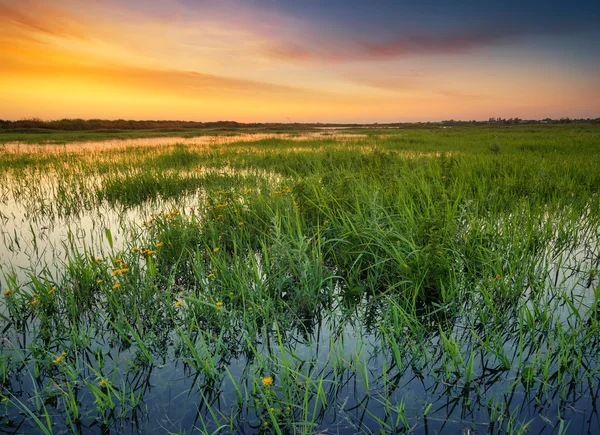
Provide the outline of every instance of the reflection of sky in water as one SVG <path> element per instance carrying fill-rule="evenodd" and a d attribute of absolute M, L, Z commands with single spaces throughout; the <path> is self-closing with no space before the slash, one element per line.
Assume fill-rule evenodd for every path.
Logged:
<path fill-rule="evenodd" d="M 82 198 L 86 195 L 93 195 L 94 189 L 101 188 L 103 181 L 101 177 L 88 176 L 80 186 L 81 198 L 75 198 L 77 191 L 63 204 L 57 203 L 56 199 L 59 191 L 68 183 L 49 173 L 36 179 L 40 181 L 25 192 L 21 191 L 24 182 L 5 178 L 5 183 L 0 189 L 0 271 L 14 270 L 19 278 L 24 278 L 26 271 L 38 272 L 47 266 L 51 268 L 61 264 L 68 252 L 86 252 L 93 256 L 103 257 L 108 253 L 121 250 L 134 242 L 144 229 L 142 223 L 153 215 L 178 209 L 183 214 L 198 214 L 203 207 L 205 198 L 202 188 L 191 194 L 184 193 L 176 198 L 150 200 L 136 206 L 128 207 L 109 204 L 106 200 L 96 205 L 93 198 Z M 226 177 L 238 176 L 243 177 L 255 176 L 266 180 L 270 183 L 278 183 L 281 178 L 277 174 L 255 169 L 235 169 L 228 167 L 215 168 L 197 168 L 191 172 L 177 171 L 186 176 L 220 175 Z M 110 248 L 106 235 L 107 228 L 111 232 L 114 250 Z M 72 200 L 81 203 L 82 207 L 72 210 Z"/>
<path fill-rule="evenodd" d="M 144 221 L 157 212 L 170 211 L 176 208 L 185 213 L 197 208 L 201 199 L 201 193 L 181 197 L 175 200 L 147 203 L 132 208 L 120 210 L 105 203 L 98 208 L 80 212 L 78 216 L 68 217 L 58 217 L 54 219 L 29 219 L 29 212 L 23 204 L 14 200 L 2 205 L 2 212 L 0 232 L 0 267 L 6 271 L 12 267 L 23 278 L 23 270 L 32 267 L 34 272 L 49 266 L 60 264 L 66 257 L 67 252 L 87 252 L 91 255 L 101 257 L 112 251 L 106 236 L 106 229 L 111 231 L 114 251 L 118 252 L 132 242 L 134 237 L 142 230 Z"/>

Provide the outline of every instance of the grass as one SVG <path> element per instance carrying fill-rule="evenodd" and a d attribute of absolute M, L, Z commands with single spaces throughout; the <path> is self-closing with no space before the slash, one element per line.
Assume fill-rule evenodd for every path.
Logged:
<path fill-rule="evenodd" d="M 117 431 L 308 433 L 326 431 L 343 433 L 457 431 L 465 428 L 498 432 L 593 430 L 599 418 L 592 404 L 597 399 L 600 289 L 598 285 L 599 247 L 600 130 L 594 125 L 391 130 L 363 130 L 352 136 L 278 138 L 207 145 L 176 145 L 100 150 L 91 154 L 49 151 L 0 154 L 0 198 L 7 206 L 4 222 L 15 226 L 15 234 L 3 231 L 5 243 L 20 253 L 42 226 L 71 221 L 75 235 L 47 242 L 40 236 L 34 240 L 46 250 L 60 252 L 52 262 L 29 249 L 30 266 L 3 265 L 1 314 L 3 335 L 0 369 L 2 422 L 23 431 L 96 431 L 103 427 Z M 33 224 L 17 233 L 13 216 L 23 213 Z"/>

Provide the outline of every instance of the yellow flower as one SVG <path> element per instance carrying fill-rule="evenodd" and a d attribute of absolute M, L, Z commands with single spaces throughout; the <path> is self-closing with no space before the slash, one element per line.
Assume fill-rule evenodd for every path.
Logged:
<path fill-rule="evenodd" d="M 162 242 L 160 242 L 156 244 L 156 246 L 157 248 L 163 246 L 164 243 Z"/>
<path fill-rule="evenodd" d="M 56 288 L 54 287 L 52 288 L 48 291 L 49 296 L 50 295 L 53 294 L 56 290 Z"/>
<path fill-rule="evenodd" d="M 121 272 L 121 270 L 119 269 L 114 269 L 112 272 L 112 276 L 116 276 L 120 274 Z"/>
<path fill-rule="evenodd" d="M 99 386 L 101 386 L 105 385 L 105 381 L 104 380 L 100 380 L 98 383 Z"/>
<path fill-rule="evenodd" d="M 100 262 L 104 260 L 103 259 L 99 257 L 97 257 L 95 258 L 96 262 Z"/>
<path fill-rule="evenodd" d="M 123 261 L 119 258 L 115 258 L 113 261 L 118 264 L 119 263 L 120 263 Z"/>
<path fill-rule="evenodd" d="M 96 282 L 98 284 L 102 283 L 104 281 L 101 279 L 97 279 Z"/>
<path fill-rule="evenodd" d="M 221 307 L 223 306 L 223 302 L 222 301 L 218 301 L 217 303 L 216 301 L 216 305 L 217 307 Z"/>
<path fill-rule="evenodd" d="M 5 296 L 8 297 L 10 295 L 11 291 L 10 289 L 7 289 L 4 293 Z"/>
<path fill-rule="evenodd" d="M 252 307 L 248 307 L 247 309 L 248 311 L 252 311 Z"/>
<path fill-rule="evenodd" d="M 496 274 L 494 278 L 496 280 L 498 280 L 500 278 L 500 274 Z"/>
<path fill-rule="evenodd" d="M 271 407 L 270 410 L 272 412 L 276 411 L 275 410 L 275 408 Z"/>
<path fill-rule="evenodd" d="M 123 274 L 128 272 L 130 270 L 127 268 L 122 268 L 121 270 L 120 268 L 120 273 Z"/>
<path fill-rule="evenodd" d="M 116 283 L 111 287 L 114 289 L 116 289 L 120 287 L 122 285 L 120 284 L 122 283 L 118 282 Z"/>
<path fill-rule="evenodd" d="M 147 251 L 146 249 L 146 254 L 148 255 L 152 255 L 157 251 L 155 251 L 148 249 Z"/>
<path fill-rule="evenodd" d="M 38 300 L 37 299 L 33 299 L 31 302 L 32 305 L 36 305 L 38 302 Z"/>
<path fill-rule="evenodd" d="M 213 250 L 215 253 L 219 251 L 219 247 L 214 247 Z"/>
<path fill-rule="evenodd" d="M 214 273 L 210 273 L 207 277 L 210 278 L 212 278 L 216 275 Z"/>
<path fill-rule="evenodd" d="M 133 247 L 132 249 L 133 250 L 131 251 L 135 253 L 139 251 L 139 248 L 135 247 Z"/>
<path fill-rule="evenodd" d="M 262 384 L 267 387 L 271 386 L 273 383 L 273 378 L 270 376 L 265 376 L 267 377 L 262 377 L 261 380 Z"/>
<path fill-rule="evenodd" d="M 63 353 L 51 361 L 54 363 L 59 363 L 63 360 L 66 355 L 66 352 L 62 352 Z"/>
<path fill-rule="evenodd" d="M 239 225 L 240 226 L 244 226 L 244 222 L 239 222 L 238 226 Z"/>
<path fill-rule="evenodd" d="M 178 307 L 182 305 L 182 301 L 181 300 L 177 300 L 174 305 L 176 306 L 174 307 Z"/>

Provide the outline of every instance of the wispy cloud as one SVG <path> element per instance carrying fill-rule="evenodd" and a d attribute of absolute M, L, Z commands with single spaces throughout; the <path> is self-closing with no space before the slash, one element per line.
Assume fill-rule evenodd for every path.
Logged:
<path fill-rule="evenodd" d="M 266 53 L 274 58 L 297 61 L 328 62 L 341 62 L 370 61 L 422 56 L 463 54 L 495 45 L 522 43 L 529 38 L 554 36 L 574 32 L 578 30 L 574 25 L 564 25 L 549 29 L 534 25 L 506 25 L 490 23 L 489 25 L 463 29 L 456 31 L 432 31 L 428 33 L 403 33 L 390 37 L 355 35 L 334 35 L 328 34 L 312 35 L 303 40 L 291 40 L 279 39 L 266 49 Z"/>
<path fill-rule="evenodd" d="M 0 33 L 7 30 L 9 26 L 20 28 L 30 36 L 41 34 L 49 36 L 86 39 L 86 33 L 89 29 L 82 21 L 65 9 L 51 3 L 32 0 L 20 0 L 17 2 L 12 2 L 4 0 L 0 0 L 0 21 L 3 25 Z"/>

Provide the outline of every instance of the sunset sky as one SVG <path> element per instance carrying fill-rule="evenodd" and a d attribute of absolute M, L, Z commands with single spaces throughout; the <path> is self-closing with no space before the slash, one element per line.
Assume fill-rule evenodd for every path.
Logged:
<path fill-rule="evenodd" d="M 211 0 L 0 0 L 0 119 L 42 118 L 169 119 L 205 121 L 232 120 L 243 122 L 381 122 L 518 117 L 525 118 L 600 117 L 600 1 L 430 1 L 374 0 L 370 1 L 336 0 Z"/>

